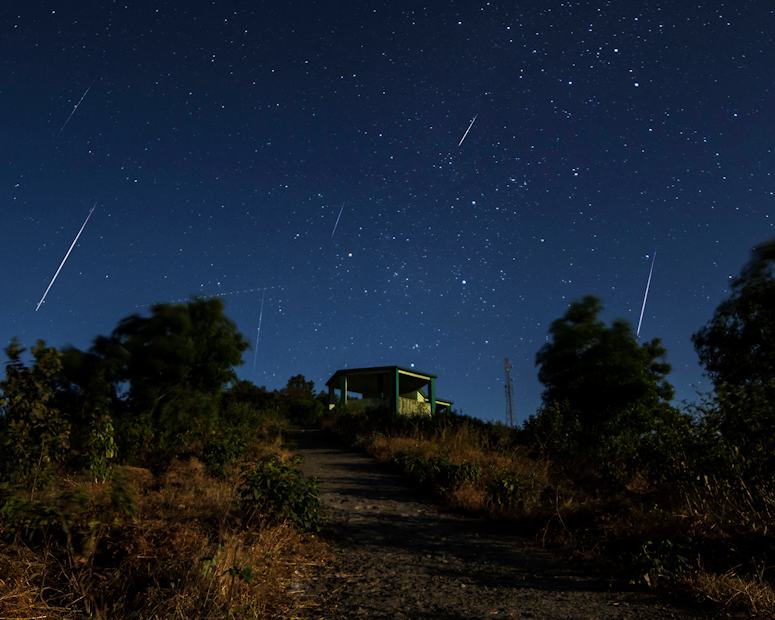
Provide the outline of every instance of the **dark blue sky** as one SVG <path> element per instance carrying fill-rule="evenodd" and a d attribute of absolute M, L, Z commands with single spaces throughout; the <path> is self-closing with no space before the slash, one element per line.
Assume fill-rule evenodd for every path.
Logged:
<path fill-rule="evenodd" d="M 263 288 L 265 300 L 255 372 L 251 350 L 241 374 L 274 388 L 299 372 L 321 384 L 337 367 L 400 364 L 439 374 L 439 393 L 473 416 L 504 419 L 503 357 L 513 360 L 518 418 L 533 412 L 541 396 L 533 361 L 551 321 L 562 315 L 570 301 L 589 293 L 603 298 L 606 320 L 621 316 L 637 324 L 652 251 L 658 254 L 641 336 L 663 338 L 679 397 L 691 399 L 703 382 L 689 336 L 707 321 L 755 244 L 775 235 L 775 90 L 775 8 L 770 1 L 734 2 L 533 2 L 129 2 L 4 2 L 0 8 L 0 198 L 2 223 L 0 339 L 87 347 L 95 335 L 108 333 L 121 318 L 156 302 L 220 293 L 245 336 L 255 343 Z M 95 200 L 96 210 L 39 312 L 34 308 Z M 476 120 L 461 146 L 457 145 L 474 116 Z"/>

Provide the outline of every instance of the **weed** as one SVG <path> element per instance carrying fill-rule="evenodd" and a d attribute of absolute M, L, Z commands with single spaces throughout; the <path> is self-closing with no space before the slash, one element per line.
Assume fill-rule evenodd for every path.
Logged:
<path fill-rule="evenodd" d="M 537 488 L 535 476 L 507 470 L 500 470 L 491 475 L 486 485 L 486 505 L 495 512 L 508 512 L 522 514 L 529 512 L 531 508 L 538 503 L 540 490 Z"/>
<path fill-rule="evenodd" d="M 237 491 L 241 511 L 247 523 L 275 524 L 287 521 L 305 531 L 317 531 L 319 522 L 318 480 L 311 478 L 306 478 L 295 466 L 299 461 L 286 462 L 276 456 L 270 455 L 262 460 L 251 470 L 244 473 Z"/>

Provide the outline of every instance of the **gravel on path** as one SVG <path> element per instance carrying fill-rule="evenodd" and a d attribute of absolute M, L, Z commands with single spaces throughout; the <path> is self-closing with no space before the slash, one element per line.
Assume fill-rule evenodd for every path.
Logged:
<path fill-rule="evenodd" d="M 315 578 L 302 585 L 298 595 L 305 597 L 306 613 L 309 618 L 361 618 L 462 619 L 485 618 L 640 619 L 695 618 L 700 616 L 662 601 L 654 594 L 628 585 L 536 545 L 532 540 L 510 535 L 486 520 L 446 513 L 431 500 L 376 460 L 344 447 L 322 431 L 301 431 L 290 437 L 295 452 L 303 457 L 301 468 L 304 473 L 319 478 L 324 522 L 321 538 L 330 542 L 335 559 Z"/>

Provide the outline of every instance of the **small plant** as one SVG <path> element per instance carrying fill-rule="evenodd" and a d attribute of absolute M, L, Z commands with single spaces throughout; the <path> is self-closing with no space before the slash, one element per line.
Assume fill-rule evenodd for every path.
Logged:
<path fill-rule="evenodd" d="M 233 434 L 217 436 L 209 440 L 203 450 L 203 460 L 208 472 L 212 475 L 218 477 L 223 477 L 225 474 L 225 468 L 231 464 L 244 452 L 245 448 L 244 442 L 240 437 Z"/>
<path fill-rule="evenodd" d="M 665 539 L 657 542 L 649 540 L 642 544 L 640 549 L 634 558 L 634 565 L 641 568 L 641 578 L 648 587 L 656 587 L 659 581 L 666 579 L 675 579 L 687 571 L 689 567 L 688 550 L 686 543 L 669 539 Z"/>
<path fill-rule="evenodd" d="M 469 462 L 458 463 L 450 462 L 446 456 L 431 459 L 436 487 L 443 491 L 453 490 L 458 487 L 466 483 L 477 483 L 481 477 L 481 469 L 478 464 Z"/>
<path fill-rule="evenodd" d="M 246 521 L 264 524 L 275 524 L 287 521 L 305 531 L 317 531 L 319 522 L 318 480 L 314 478 L 306 478 L 295 466 L 301 461 L 297 457 L 289 463 L 273 455 L 259 462 L 253 470 L 246 473 L 237 490 L 240 506 Z"/>
<path fill-rule="evenodd" d="M 539 492 L 535 477 L 531 475 L 525 476 L 512 471 L 502 470 L 496 472 L 488 482 L 486 486 L 486 503 L 492 509 L 499 511 L 509 511 L 526 512 L 537 503 Z"/>
<path fill-rule="evenodd" d="M 87 459 L 89 470 L 94 479 L 100 482 L 106 482 L 110 476 L 112 461 L 117 457 L 117 450 L 113 423 L 109 414 L 96 419 L 89 435 Z"/>

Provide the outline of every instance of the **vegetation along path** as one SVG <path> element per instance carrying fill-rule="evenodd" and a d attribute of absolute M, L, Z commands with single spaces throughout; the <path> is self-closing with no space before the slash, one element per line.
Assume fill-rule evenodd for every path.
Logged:
<path fill-rule="evenodd" d="M 530 540 L 508 535 L 488 521 L 448 514 L 371 457 L 343 448 L 322 431 L 303 431 L 294 436 L 296 451 L 303 459 L 301 470 L 320 479 L 324 523 L 322 535 L 332 544 L 335 557 L 322 577 L 300 585 L 299 596 L 307 597 L 309 617 L 342 618 L 688 618 L 696 616 L 660 601 L 656 596 L 619 583 L 556 553 L 539 548 Z"/>

